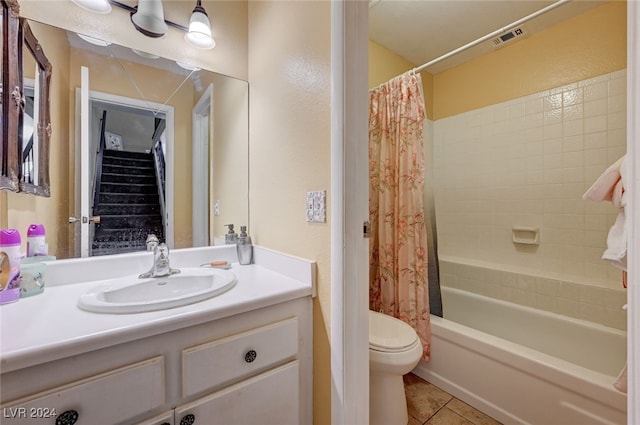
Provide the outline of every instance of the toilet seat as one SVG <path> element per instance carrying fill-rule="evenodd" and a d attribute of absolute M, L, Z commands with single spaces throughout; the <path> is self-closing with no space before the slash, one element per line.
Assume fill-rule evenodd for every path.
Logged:
<path fill-rule="evenodd" d="M 374 351 L 391 353 L 407 351 L 414 347 L 419 341 L 416 333 L 411 326 L 397 318 L 369 310 L 369 348 Z"/>

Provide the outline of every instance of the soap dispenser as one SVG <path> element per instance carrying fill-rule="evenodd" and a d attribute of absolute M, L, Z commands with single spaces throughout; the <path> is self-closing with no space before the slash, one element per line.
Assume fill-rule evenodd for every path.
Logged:
<path fill-rule="evenodd" d="M 225 235 L 225 244 L 234 244 L 238 241 L 238 236 L 236 232 L 235 234 L 234 228 L 234 224 L 225 224 L 227 225 L 223 225 L 228 227 L 228 231 Z"/>
<path fill-rule="evenodd" d="M 246 230 L 246 226 L 241 226 L 241 231 L 236 244 L 237 254 L 238 260 L 241 265 L 247 265 L 252 263 L 252 243 L 251 239 Z"/>

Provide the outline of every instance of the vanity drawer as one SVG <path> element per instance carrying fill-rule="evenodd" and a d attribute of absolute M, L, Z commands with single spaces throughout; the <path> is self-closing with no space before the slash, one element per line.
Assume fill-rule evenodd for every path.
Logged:
<path fill-rule="evenodd" d="M 299 405 L 299 361 L 290 362 L 201 398 L 187 405 L 180 406 L 175 409 L 175 425 L 188 423 L 214 425 L 301 425 Z"/>
<path fill-rule="evenodd" d="M 31 424 L 55 424 L 57 419 L 66 423 L 101 425 L 111 425 L 124 422 L 136 416 L 144 414 L 164 404 L 165 400 L 164 365 L 162 355 L 144 361 L 116 369 L 27 397 L 2 406 L 3 416 L 2 423 L 8 425 Z M 73 421 L 73 416 L 77 416 L 77 421 Z"/>
<path fill-rule="evenodd" d="M 183 350 L 182 355 L 182 362 L 183 396 L 185 397 L 241 379 L 245 378 L 263 371 L 268 368 L 296 357 L 298 350 L 298 321 L 295 317 L 275 323 Z"/>

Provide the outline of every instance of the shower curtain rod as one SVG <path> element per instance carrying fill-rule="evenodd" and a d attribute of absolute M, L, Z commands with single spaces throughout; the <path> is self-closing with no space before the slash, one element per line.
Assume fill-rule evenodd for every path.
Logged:
<path fill-rule="evenodd" d="M 412 69 L 411 72 L 415 73 L 420 72 L 427 68 L 452 56 L 468 49 L 497 36 L 507 31 L 512 28 L 517 26 L 550 11 L 571 1 L 572 0 L 560 0 L 552 4 L 528 15 L 516 21 L 493 32 L 449 52 L 418 67 Z"/>

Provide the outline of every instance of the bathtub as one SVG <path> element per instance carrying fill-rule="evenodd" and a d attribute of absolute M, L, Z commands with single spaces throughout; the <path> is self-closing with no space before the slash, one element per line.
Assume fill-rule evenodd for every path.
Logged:
<path fill-rule="evenodd" d="M 419 376 L 505 424 L 561 425 L 626 424 L 626 395 L 613 388 L 612 383 L 624 365 L 626 358 L 626 332 L 452 288 L 442 287 L 444 319 L 431 315 L 432 346 L 430 363 L 419 363 L 413 372 Z"/>

